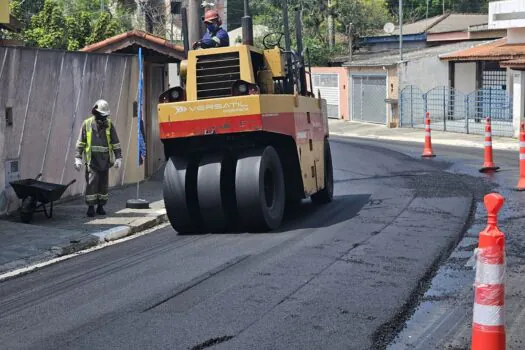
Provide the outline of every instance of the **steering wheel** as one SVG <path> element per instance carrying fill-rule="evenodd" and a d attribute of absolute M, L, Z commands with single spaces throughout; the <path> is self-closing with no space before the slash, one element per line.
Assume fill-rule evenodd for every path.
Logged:
<path fill-rule="evenodd" d="M 267 49 L 271 49 L 277 46 L 277 47 L 283 51 L 284 51 L 284 49 L 280 44 L 282 39 L 284 35 L 284 33 L 280 33 L 274 32 L 276 33 L 270 33 L 264 36 L 263 40 L 263 44 L 266 50 Z M 275 36 L 279 35 L 278 36 L 277 40 L 273 41 L 270 41 L 272 36 L 276 35 Z"/>

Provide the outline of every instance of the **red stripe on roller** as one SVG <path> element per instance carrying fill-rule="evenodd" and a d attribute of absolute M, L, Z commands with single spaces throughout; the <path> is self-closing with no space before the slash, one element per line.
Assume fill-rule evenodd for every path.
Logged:
<path fill-rule="evenodd" d="M 262 123 L 264 131 L 274 132 L 287 135 L 295 136 L 295 130 L 294 113 L 267 113 L 262 115 Z"/>
<path fill-rule="evenodd" d="M 475 290 L 475 303 L 480 305 L 497 306 L 504 306 L 504 284 L 498 284 L 496 285 L 478 285 Z"/>
<path fill-rule="evenodd" d="M 262 130 L 262 124 L 261 117 L 258 113 L 257 115 L 251 115 L 217 118 L 190 120 L 176 121 L 172 122 L 160 123 L 160 135 L 161 139 L 195 136 L 210 134 L 223 134 L 243 132 L 256 131 Z"/>

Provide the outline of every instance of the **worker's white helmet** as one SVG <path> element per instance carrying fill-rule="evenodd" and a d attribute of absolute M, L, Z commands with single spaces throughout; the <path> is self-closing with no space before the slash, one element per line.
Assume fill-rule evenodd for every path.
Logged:
<path fill-rule="evenodd" d="M 96 101 L 93 107 L 94 111 L 95 110 L 103 116 L 107 116 L 106 117 L 110 115 L 110 111 L 109 104 L 106 100 L 100 99 Z"/>

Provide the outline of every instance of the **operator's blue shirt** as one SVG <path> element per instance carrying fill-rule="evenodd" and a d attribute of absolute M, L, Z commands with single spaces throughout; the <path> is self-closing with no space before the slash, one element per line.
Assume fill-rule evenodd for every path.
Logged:
<path fill-rule="evenodd" d="M 201 48 L 205 48 L 226 47 L 229 46 L 229 35 L 224 29 L 220 28 L 214 33 L 211 33 L 208 29 L 207 31 L 201 40 Z"/>

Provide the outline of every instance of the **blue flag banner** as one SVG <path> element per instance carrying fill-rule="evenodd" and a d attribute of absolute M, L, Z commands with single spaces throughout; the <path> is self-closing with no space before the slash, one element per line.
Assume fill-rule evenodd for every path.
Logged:
<path fill-rule="evenodd" d="M 142 52 L 142 48 L 139 48 L 138 58 L 139 66 L 139 71 L 138 94 L 138 123 L 137 127 L 138 135 L 138 164 L 139 166 L 143 165 L 144 161 L 146 157 L 146 149 L 144 128 L 144 124 L 142 118 L 142 102 L 143 100 L 142 96 L 143 92 L 143 67 Z"/>

